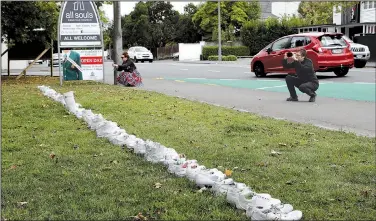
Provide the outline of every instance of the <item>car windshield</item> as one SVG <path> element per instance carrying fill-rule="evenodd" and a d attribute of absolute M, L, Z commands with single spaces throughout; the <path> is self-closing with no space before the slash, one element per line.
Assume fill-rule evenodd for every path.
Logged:
<path fill-rule="evenodd" d="M 342 36 L 346 41 L 350 43 L 354 43 L 350 38 L 344 35 L 345 36 Z"/>
<path fill-rule="evenodd" d="M 341 35 L 323 35 L 325 36 L 321 36 L 319 39 L 321 42 L 322 46 L 326 47 L 335 46 L 347 46 L 347 45 L 344 39 Z"/>
<path fill-rule="evenodd" d="M 147 52 L 149 51 L 145 48 L 136 48 L 135 51 L 138 52 Z"/>

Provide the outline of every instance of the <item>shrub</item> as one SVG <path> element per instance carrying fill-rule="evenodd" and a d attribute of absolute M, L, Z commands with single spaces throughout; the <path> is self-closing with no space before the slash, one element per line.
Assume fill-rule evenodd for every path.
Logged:
<path fill-rule="evenodd" d="M 230 55 L 228 56 L 224 56 L 222 60 L 225 61 L 236 61 L 237 59 L 238 58 L 234 55 Z"/>
<path fill-rule="evenodd" d="M 229 55 L 227 56 L 222 56 L 222 61 L 236 61 L 237 59 L 238 58 L 234 55 Z M 208 57 L 208 60 L 211 61 L 218 61 L 218 56 L 216 55 L 212 55 Z"/>
<path fill-rule="evenodd" d="M 250 55 L 249 48 L 246 46 L 222 46 L 222 55 L 224 56 L 233 55 L 237 57 L 238 56 L 248 56 Z M 218 46 L 204 46 L 202 51 L 203 59 L 206 60 L 210 57 L 208 56 L 214 56 L 218 55 Z"/>
<path fill-rule="evenodd" d="M 217 61 L 218 60 L 218 56 L 217 56 L 212 55 L 208 57 L 208 60 L 211 61 Z"/>

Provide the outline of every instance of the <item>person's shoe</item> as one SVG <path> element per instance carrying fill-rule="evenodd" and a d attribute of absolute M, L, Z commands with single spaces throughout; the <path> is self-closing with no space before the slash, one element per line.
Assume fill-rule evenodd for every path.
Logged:
<path fill-rule="evenodd" d="M 290 97 L 285 100 L 287 101 L 291 101 L 295 102 L 299 100 L 298 99 L 296 96 L 296 98 L 292 97 Z"/>
<path fill-rule="evenodd" d="M 317 95 L 314 95 L 310 96 L 309 102 L 315 102 L 316 96 Z"/>

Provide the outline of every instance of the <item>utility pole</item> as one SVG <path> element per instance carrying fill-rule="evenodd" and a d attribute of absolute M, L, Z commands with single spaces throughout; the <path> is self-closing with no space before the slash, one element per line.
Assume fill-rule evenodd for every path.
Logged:
<path fill-rule="evenodd" d="M 122 43 L 122 39 L 121 20 L 121 2 L 119 1 L 115 1 L 113 2 L 114 20 L 114 30 L 113 40 L 114 46 L 112 56 L 113 61 L 117 64 L 121 64 L 122 60 L 120 59 L 122 52 L 123 48 Z M 114 84 L 117 84 L 116 78 L 117 76 L 117 72 L 118 71 L 114 70 Z"/>
<path fill-rule="evenodd" d="M 221 42 L 221 17 L 220 4 L 220 0 L 218 0 L 218 61 L 222 61 L 222 57 Z"/>

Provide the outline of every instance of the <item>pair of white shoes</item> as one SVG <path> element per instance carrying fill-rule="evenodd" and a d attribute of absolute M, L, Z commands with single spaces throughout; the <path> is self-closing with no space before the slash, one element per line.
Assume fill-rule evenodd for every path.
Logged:
<path fill-rule="evenodd" d="M 293 206 L 289 204 L 282 204 L 280 200 L 273 198 L 268 194 L 258 194 L 243 185 L 241 187 L 230 189 L 227 193 L 226 199 L 230 204 L 235 205 L 237 209 L 241 209 L 246 211 L 246 215 L 253 220 L 300 220 L 302 217 L 302 212 L 298 210 L 293 210 Z"/>

